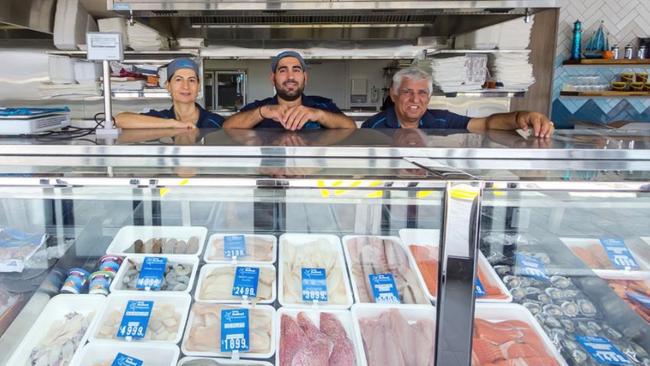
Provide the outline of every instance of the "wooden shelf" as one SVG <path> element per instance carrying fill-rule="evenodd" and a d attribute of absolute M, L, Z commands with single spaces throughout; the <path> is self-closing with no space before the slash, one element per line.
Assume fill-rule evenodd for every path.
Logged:
<path fill-rule="evenodd" d="M 581 92 L 567 91 L 563 91 L 559 94 L 562 96 L 579 97 L 624 97 L 650 97 L 650 91 L 643 91 L 645 92 L 637 91 L 589 91 Z"/>
<path fill-rule="evenodd" d="M 575 60 L 568 60 L 563 63 L 566 66 L 627 66 L 631 65 L 642 66 L 650 66 L 650 59 L 619 59 L 615 60 L 607 59 L 582 59 L 577 61 Z"/>

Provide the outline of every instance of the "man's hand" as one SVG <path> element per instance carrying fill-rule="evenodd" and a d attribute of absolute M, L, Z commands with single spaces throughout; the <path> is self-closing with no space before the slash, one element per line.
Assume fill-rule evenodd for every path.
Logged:
<path fill-rule="evenodd" d="M 307 122 L 312 121 L 318 121 L 322 119 L 322 111 L 318 109 L 302 106 L 304 105 L 299 105 L 290 108 L 284 113 L 283 118 L 281 122 L 285 129 L 293 131 L 300 130 Z"/>
<path fill-rule="evenodd" d="M 284 126 L 284 116 L 290 108 L 288 105 L 265 105 L 260 108 L 259 112 L 262 117 L 266 119 L 270 119 L 280 123 Z"/>
<path fill-rule="evenodd" d="M 535 112 L 517 112 L 516 119 L 515 124 L 516 122 L 517 127 L 522 129 L 526 132 L 531 126 L 533 130 L 533 136 L 541 138 L 550 138 L 554 130 L 554 124 L 543 114 Z"/>
<path fill-rule="evenodd" d="M 175 120 L 171 120 L 172 122 L 172 126 L 170 127 L 177 129 L 196 129 L 196 125 L 192 122 L 181 121 Z"/>

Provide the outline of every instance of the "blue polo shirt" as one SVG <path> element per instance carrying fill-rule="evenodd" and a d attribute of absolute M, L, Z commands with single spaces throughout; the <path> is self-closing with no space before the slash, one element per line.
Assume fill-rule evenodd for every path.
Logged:
<path fill-rule="evenodd" d="M 328 112 L 343 114 L 331 99 L 317 96 L 312 96 L 302 95 L 302 105 L 307 107 L 324 110 Z M 277 95 L 272 97 L 261 100 L 257 100 L 242 107 L 240 111 L 244 112 L 255 109 L 262 106 L 269 105 L 278 105 L 278 100 Z M 254 128 L 282 128 L 281 124 L 271 119 L 265 118 Z M 303 127 L 302 129 L 317 129 L 322 127 L 320 123 L 316 121 L 308 121 Z"/>
<path fill-rule="evenodd" d="M 459 115 L 446 110 L 428 109 L 419 121 L 419 128 L 424 129 L 466 129 L 471 118 L 466 116 Z M 373 128 L 396 129 L 401 127 L 397 118 L 394 107 L 390 107 L 384 111 L 375 115 L 367 120 L 362 124 L 361 128 Z"/>
<path fill-rule="evenodd" d="M 198 128 L 221 128 L 225 119 L 219 115 L 211 112 L 207 111 L 198 104 L 195 104 L 199 110 L 199 117 L 196 126 Z M 155 110 L 151 110 L 148 112 L 142 114 L 144 115 L 161 118 L 170 119 L 175 119 L 176 117 L 173 106 L 169 109 L 159 111 Z"/>

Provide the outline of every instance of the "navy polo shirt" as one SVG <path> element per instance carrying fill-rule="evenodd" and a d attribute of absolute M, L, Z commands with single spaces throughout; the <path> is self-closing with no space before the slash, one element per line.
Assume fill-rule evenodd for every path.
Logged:
<path fill-rule="evenodd" d="M 196 126 L 198 128 L 221 128 L 225 119 L 219 115 L 211 112 L 207 111 L 198 104 L 195 104 L 199 110 L 199 117 Z M 148 112 L 142 114 L 144 115 L 161 118 L 170 119 L 175 119 L 176 117 L 173 106 L 170 109 L 162 110 L 161 111 L 151 110 Z"/>
<path fill-rule="evenodd" d="M 312 96 L 302 95 L 302 105 L 307 107 L 324 110 L 328 112 L 343 114 L 331 99 L 317 96 Z M 277 95 L 275 96 L 261 100 L 257 100 L 244 106 L 240 111 L 244 112 L 255 109 L 262 106 L 269 105 L 278 105 L 278 100 Z M 280 128 L 283 126 L 274 120 L 266 118 L 261 121 L 255 128 Z M 316 121 L 308 121 L 303 127 L 303 129 L 317 129 L 322 127 L 320 123 Z"/>
<path fill-rule="evenodd" d="M 424 129 L 466 129 L 471 118 L 454 113 L 446 110 L 428 109 L 419 121 L 419 128 Z M 361 128 L 375 128 L 396 129 L 401 127 L 397 118 L 394 107 L 390 107 L 384 111 L 375 115 L 367 120 L 362 124 Z"/>

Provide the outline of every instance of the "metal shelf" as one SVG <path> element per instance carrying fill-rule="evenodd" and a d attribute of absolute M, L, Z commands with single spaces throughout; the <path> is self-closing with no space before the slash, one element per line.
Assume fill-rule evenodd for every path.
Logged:
<path fill-rule="evenodd" d="M 650 59 L 619 59 L 615 60 L 605 59 L 582 59 L 577 61 L 575 60 L 567 60 L 563 62 L 564 66 L 588 67 L 601 66 L 619 66 L 624 67 L 635 66 L 650 67 Z"/>
<path fill-rule="evenodd" d="M 171 50 L 149 51 L 124 51 L 124 56 L 164 56 L 168 55 L 173 56 L 179 56 L 183 55 L 194 56 L 199 56 L 199 49 L 185 49 L 183 50 Z M 87 53 L 87 51 L 81 50 L 50 50 L 45 52 L 48 54 L 56 55 L 79 56 L 85 56 Z"/>
<path fill-rule="evenodd" d="M 432 56 L 444 54 L 487 54 L 510 53 L 530 53 L 530 50 L 525 50 L 503 49 L 488 49 L 484 50 L 478 49 L 424 49 L 425 56 Z"/>
<path fill-rule="evenodd" d="M 509 90 L 492 89 L 488 90 L 466 91 L 459 92 L 445 93 L 441 91 L 434 91 L 433 96 L 442 96 L 450 98 L 459 97 L 487 98 L 513 98 L 524 97 L 527 91 L 525 90 Z"/>

